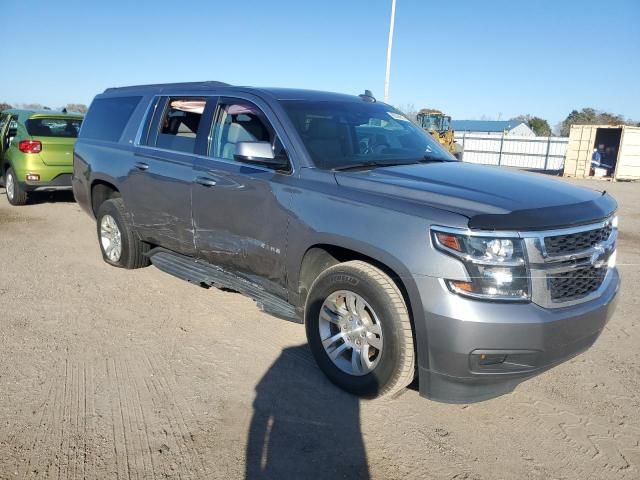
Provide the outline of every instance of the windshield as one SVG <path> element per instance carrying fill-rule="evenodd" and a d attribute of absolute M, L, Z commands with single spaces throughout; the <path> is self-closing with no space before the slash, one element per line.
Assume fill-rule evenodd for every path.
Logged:
<path fill-rule="evenodd" d="M 425 115 L 421 117 L 420 122 L 423 128 L 432 131 L 436 131 L 440 132 L 449 130 L 450 117 L 436 114 L 432 114 L 430 115 Z"/>
<path fill-rule="evenodd" d="M 77 138 L 82 120 L 78 118 L 33 118 L 27 120 L 25 123 L 27 130 L 30 136 L 41 137 L 54 137 Z"/>
<path fill-rule="evenodd" d="M 393 108 L 385 104 L 345 101 L 328 102 L 292 100 L 282 102 L 316 167 L 323 169 L 343 168 L 352 165 L 371 162 L 390 163 L 409 163 L 430 160 L 455 161 L 455 158 L 439 146 L 433 138 Z"/>

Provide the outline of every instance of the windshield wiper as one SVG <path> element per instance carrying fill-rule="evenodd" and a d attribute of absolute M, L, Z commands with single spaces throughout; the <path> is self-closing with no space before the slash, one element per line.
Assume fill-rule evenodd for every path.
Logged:
<path fill-rule="evenodd" d="M 408 162 L 392 162 L 370 161 L 365 162 L 357 163 L 336 167 L 331 170 L 336 171 L 343 171 L 358 170 L 376 168 L 393 166 L 410 165 L 414 164 L 419 163 L 414 161 Z"/>
<path fill-rule="evenodd" d="M 441 156 L 428 153 L 425 153 L 423 157 L 419 162 L 422 163 L 441 162 L 445 162 L 454 161 L 448 159 Z"/>

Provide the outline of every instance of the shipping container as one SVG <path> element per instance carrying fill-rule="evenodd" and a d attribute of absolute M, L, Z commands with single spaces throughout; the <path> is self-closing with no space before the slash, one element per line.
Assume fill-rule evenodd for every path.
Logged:
<path fill-rule="evenodd" d="M 592 177 L 596 171 L 600 175 L 605 169 L 605 176 L 617 180 L 631 180 L 640 179 L 640 127 L 635 127 L 623 125 L 614 126 L 610 125 L 573 125 L 571 127 L 564 168 L 564 177 Z"/>

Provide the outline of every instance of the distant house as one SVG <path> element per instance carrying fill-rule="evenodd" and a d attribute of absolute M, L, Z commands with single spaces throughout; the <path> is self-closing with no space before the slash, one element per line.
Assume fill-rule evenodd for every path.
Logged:
<path fill-rule="evenodd" d="M 518 120 L 498 121 L 474 120 L 452 120 L 452 125 L 457 137 L 465 133 L 471 133 L 493 135 L 507 135 L 530 136 L 535 136 L 534 131 L 527 125 L 523 122 Z"/>

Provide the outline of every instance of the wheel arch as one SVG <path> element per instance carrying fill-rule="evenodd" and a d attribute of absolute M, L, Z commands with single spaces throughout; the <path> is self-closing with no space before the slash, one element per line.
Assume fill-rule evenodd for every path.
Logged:
<path fill-rule="evenodd" d="M 96 216 L 100 206 L 108 199 L 121 197 L 121 194 L 118 188 L 112 183 L 108 181 L 100 179 L 96 179 L 91 184 L 90 192 L 91 206 L 94 217 Z"/>
<path fill-rule="evenodd" d="M 403 275 L 397 271 L 398 267 L 394 267 L 376 257 L 364 253 L 359 249 L 354 249 L 346 247 L 333 243 L 318 243 L 309 247 L 305 252 L 300 263 L 300 269 L 298 275 L 298 292 L 303 305 L 310 287 L 313 282 L 321 272 L 336 264 L 354 260 L 360 260 L 371 264 L 379 268 L 392 278 L 404 295 L 406 291 L 402 277 Z M 389 262 L 393 265 L 396 262 Z"/>
<path fill-rule="evenodd" d="M 422 356 L 419 347 L 427 343 L 419 340 L 426 338 L 424 315 L 417 286 L 410 272 L 397 257 L 369 245 L 351 245 L 347 246 L 334 242 L 324 242 L 312 245 L 307 248 L 302 256 L 296 282 L 299 307 L 304 309 L 308 293 L 313 282 L 322 271 L 334 265 L 352 260 L 361 260 L 371 264 L 386 273 L 396 285 L 402 294 L 409 313 L 418 357 Z"/>
<path fill-rule="evenodd" d="M 336 242 L 324 242 L 312 245 L 307 248 L 302 257 L 296 282 L 299 307 L 304 310 L 308 293 L 313 282 L 322 271 L 336 264 L 354 260 L 364 261 L 378 268 L 387 274 L 397 286 L 401 293 L 406 304 L 412 326 L 418 361 L 428 358 L 426 351 L 420 352 L 426 344 L 426 328 L 424 320 L 424 314 L 417 286 L 409 270 L 395 256 L 371 246 L 364 245 L 356 246 L 352 245 L 348 247 Z"/>

